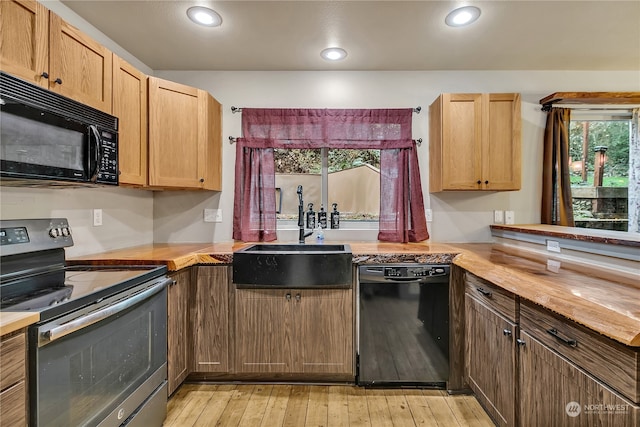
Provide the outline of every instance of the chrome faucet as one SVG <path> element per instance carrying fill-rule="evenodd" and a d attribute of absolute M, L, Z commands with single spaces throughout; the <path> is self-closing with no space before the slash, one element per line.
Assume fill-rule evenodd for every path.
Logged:
<path fill-rule="evenodd" d="M 304 214 L 304 206 L 302 193 L 303 189 L 302 185 L 298 185 L 297 192 L 299 200 L 298 218 L 299 236 L 299 244 L 305 244 L 305 238 L 309 236 L 313 233 L 313 230 L 305 233 Z"/>

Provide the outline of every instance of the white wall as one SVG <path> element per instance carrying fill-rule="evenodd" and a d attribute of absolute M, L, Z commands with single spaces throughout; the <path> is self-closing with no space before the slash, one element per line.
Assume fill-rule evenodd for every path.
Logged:
<path fill-rule="evenodd" d="M 422 106 L 422 113 L 414 114 L 413 137 L 423 139 L 419 158 L 426 207 L 433 209 L 434 222 L 429 224 L 432 242 L 479 242 L 491 240 L 489 228 L 493 218 L 493 210 L 514 210 L 517 223 L 539 223 L 540 215 L 542 140 L 545 118 L 538 103 L 540 98 L 557 91 L 640 91 L 640 74 L 636 72 L 518 71 L 354 72 L 256 72 L 156 71 L 156 76 L 208 90 L 223 106 L 223 189 L 221 193 L 202 194 L 164 192 L 156 194 L 154 201 L 154 238 L 156 242 L 231 241 L 235 147 L 227 142 L 228 136 L 240 136 L 241 114 L 232 114 L 229 107 L 294 108 L 401 108 Z M 442 92 L 520 92 L 522 96 L 522 190 L 515 192 L 496 192 L 428 193 L 428 106 Z M 203 223 L 204 207 L 223 209 L 223 223 Z M 369 240 L 376 233 L 362 232 L 356 236 Z"/>
<path fill-rule="evenodd" d="M 149 191 L 120 188 L 79 188 L 61 189 L 0 187 L 0 219 L 48 218 L 59 217 L 68 218 L 74 241 L 74 246 L 66 249 L 67 257 L 76 256 L 149 243 L 153 243 L 153 194 Z M 103 226 L 93 227 L 93 209 L 103 209 Z"/>

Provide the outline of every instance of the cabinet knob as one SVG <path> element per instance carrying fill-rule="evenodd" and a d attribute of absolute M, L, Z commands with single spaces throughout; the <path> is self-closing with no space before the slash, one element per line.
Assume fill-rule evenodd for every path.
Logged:
<path fill-rule="evenodd" d="M 504 329 L 503 331 L 503 335 L 508 337 L 512 336 L 512 331 L 508 329 Z"/>
<path fill-rule="evenodd" d="M 54 83 L 61 84 L 62 84 L 62 80 L 60 78 L 56 78 L 54 82 Z"/>
<path fill-rule="evenodd" d="M 489 184 L 489 181 L 487 180 L 486 179 L 484 183 L 486 184 Z"/>
<path fill-rule="evenodd" d="M 204 178 L 200 178 L 199 182 L 200 180 L 200 183 L 204 183 L 205 179 Z"/>
<path fill-rule="evenodd" d="M 298 302 L 301 300 L 301 296 L 300 294 L 296 294 L 296 295 L 295 297 Z"/>
<path fill-rule="evenodd" d="M 521 346 L 521 347 L 526 345 L 526 342 L 524 340 L 520 339 L 516 339 L 516 343 L 520 346 Z"/>
<path fill-rule="evenodd" d="M 477 184 L 481 184 L 481 180 L 479 180 L 478 179 Z"/>
<path fill-rule="evenodd" d="M 291 299 L 291 294 L 289 293 L 288 292 L 285 296 L 285 297 L 289 302 Z"/>
<path fill-rule="evenodd" d="M 49 78 L 49 74 L 46 72 L 42 72 L 41 77 L 46 78 L 44 79 L 48 79 Z"/>

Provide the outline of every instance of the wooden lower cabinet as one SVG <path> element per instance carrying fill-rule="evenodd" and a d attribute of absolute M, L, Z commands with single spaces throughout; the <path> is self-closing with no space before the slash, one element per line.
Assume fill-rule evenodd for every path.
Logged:
<path fill-rule="evenodd" d="M 237 289 L 235 295 L 235 339 L 236 371 L 240 373 L 327 374 L 354 375 L 353 328 L 353 294 L 351 289 L 326 289 L 322 290 L 296 289 Z"/>
<path fill-rule="evenodd" d="M 465 300 L 466 323 L 465 328 L 465 355 L 468 384 L 494 421 L 498 426 L 512 426 L 516 424 L 515 398 L 517 375 L 515 340 L 517 333 L 517 325 L 491 309 L 486 304 L 467 294 Z"/>
<path fill-rule="evenodd" d="M 520 373 L 519 377 L 520 397 L 520 426 L 577 426 L 639 427 L 640 423 L 640 408 L 622 397 L 581 369 L 553 351 L 525 331 L 521 331 L 520 336 L 522 344 L 519 351 Z"/>
<path fill-rule="evenodd" d="M 230 371 L 229 350 L 229 300 L 230 266 L 198 266 L 195 287 L 195 304 L 192 308 L 193 312 L 193 337 L 194 341 L 193 366 L 192 371 L 197 372 L 206 372 L 225 373 Z"/>
<path fill-rule="evenodd" d="M 191 334 L 189 310 L 189 305 L 191 282 L 191 269 L 188 268 L 169 275 L 175 281 L 168 289 L 167 324 L 167 363 L 168 389 L 169 394 L 173 393 L 177 388 L 186 378 L 190 372 L 191 362 L 191 342 L 190 338 Z"/>
<path fill-rule="evenodd" d="M 26 367 L 26 334 L 23 329 L 22 331 L 2 336 L 0 344 L 0 427 L 5 426 L 17 427 L 26 425 L 27 417 Z"/>

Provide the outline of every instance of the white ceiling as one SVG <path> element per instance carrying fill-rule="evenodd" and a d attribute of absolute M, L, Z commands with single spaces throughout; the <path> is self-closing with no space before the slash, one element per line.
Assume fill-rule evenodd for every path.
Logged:
<path fill-rule="evenodd" d="M 60 0 L 66 5 L 125 49 L 154 70 L 640 70 L 640 0 L 620 1 L 535 1 L 505 0 L 465 2 L 481 8 L 482 13 L 478 21 L 465 28 L 451 28 L 444 24 L 445 15 L 462 2 L 442 1 L 210 1 L 121 0 L 111 1 L 89 0 Z M 206 5 L 216 10 L 223 18 L 222 26 L 215 28 L 198 26 L 187 20 L 186 9 L 193 5 Z M 320 50 L 336 45 L 347 50 L 348 58 L 336 63 L 329 63 L 320 58 Z"/>

